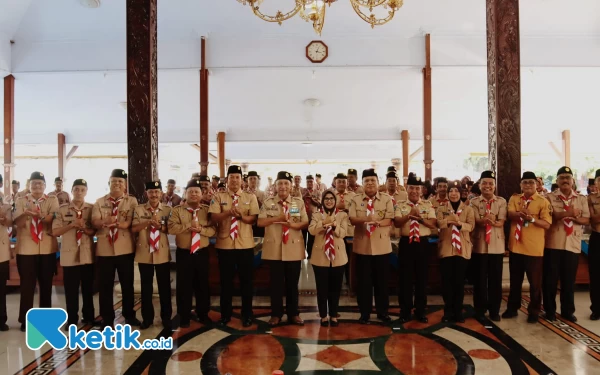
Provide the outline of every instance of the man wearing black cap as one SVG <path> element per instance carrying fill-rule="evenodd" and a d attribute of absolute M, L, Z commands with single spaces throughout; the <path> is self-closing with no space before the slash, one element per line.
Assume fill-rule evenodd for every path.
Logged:
<path fill-rule="evenodd" d="M 227 191 L 226 184 L 222 182 L 220 182 L 218 186 L 218 188 L 217 192 L 219 193 L 223 193 Z"/>
<path fill-rule="evenodd" d="M 138 203 L 136 198 L 126 194 L 127 173 L 121 169 L 114 169 L 109 179 L 109 194 L 100 198 L 95 202 L 92 213 L 92 224 L 97 230 L 97 237 L 96 258 L 99 275 L 99 292 L 100 314 L 103 319 L 102 326 L 113 326 L 115 317 L 113 305 L 113 297 L 115 273 L 117 271 L 122 290 L 122 314 L 125 319 L 125 323 L 134 326 L 141 325 L 134 310 L 134 252 L 133 235 L 131 231 L 131 226 L 134 210 Z"/>
<path fill-rule="evenodd" d="M 12 180 L 11 189 L 11 195 L 6 199 L 4 201 L 9 204 L 13 206 L 13 210 L 14 210 L 14 206 L 16 201 L 17 195 L 19 191 L 20 185 L 19 181 L 15 180 Z"/>
<path fill-rule="evenodd" d="M 211 184 L 210 180 L 208 176 L 201 175 L 196 178 L 200 181 L 200 185 L 202 193 L 201 204 L 209 206 L 213 197 L 213 193 L 211 188 Z"/>
<path fill-rule="evenodd" d="M 75 179 L 72 188 L 73 200 L 60 206 L 52 225 L 53 235 L 61 238 L 61 246 L 60 263 L 63 268 L 66 308 L 68 316 L 66 330 L 71 323 L 77 325 L 79 321 L 79 294 L 80 284 L 83 303 L 82 312 L 82 324 L 94 324 L 95 312 L 93 299 L 94 291 L 94 274 L 93 237 L 96 231 L 92 227 L 91 222 L 93 205 L 84 201 L 88 190 L 86 179 Z"/>
<path fill-rule="evenodd" d="M 521 181 L 522 194 L 514 194 L 510 199 L 508 205 L 508 217 L 511 222 L 511 226 L 509 242 L 510 256 L 509 268 L 510 272 L 510 290 L 506 312 L 502 313 L 502 318 L 515 318 L 521 306 L 521 293 L 524 276 L 526 272 L 530 285 L 530 302 L 528 308 L 529 315 L 527 321 L 535 324 L 538 320 L 542 299 L 542 284 L 543 260 L 545 237 L 545 231 L 550 228 L 552 221 L 552 208 L 549 202 L 536 192 L 536 177 L 534 173 L 528 171 L 523 173 Z"/>
<path fill-rule="evenodd" d="M 231 321 L 232 311 L 233 281 L 237 270 L 239 276 L 242 301 L 242 323 L 245 328 L 251 326 L 253 317 L 252 305 L 253 289 L 253 277 L 254 245 L 253 231 L 252 227 L 255 222 L 260 211 L 257 198 L 254 194 L 241 190 L 242 176 L 242 168 L 237 165 L 230 165 L 227 172 L 227 180 L 228 192 L 216 194 L 212 200 L 209 210 L 209 217 L 211 221 L 218 224 L 218 229 L 216 247 L 218 254 L 221 285 L 220 303 L 221 307 L 221 325 L 226 325 Z"/>
<path fill-rule="evenodd" d="M 555 321 L 557 284 L 560 279 L 561 290 L 560 295 L 562 317 L 573 322 L 578 321 L 574 315 L 575 309 L 574 296 L 575 280 L 581 249 L 581 244 L 583 232 L 583 226 L 589 224 L 590 213 L 586 197 L 577 194 L 573 189 L 574 182 L 572 169 L 563 165 L 557 172 L 558 192 L 547 193 L 546 197 L 552 206 L 552 225 L 546 233 L 544 256 L 543 285 L 543 302 L 546 320 Z"/>
<path fill-rule="evenodd" d="M 592 231 L 589 241 L 588 256 L 589 268 L 591 309 L 592 313 L 589 319 L 596 321 L 600 319 L 600 194 L 592 194 L 588 196 L 588 205 L 590 213 L 590 220 Z M 594 183 L 597 190 L 600 189 L 600 168 L 595 173 Z"/>
<path fill-rule="evenodd" d="M 218 186 L 220 181 L 220 177 L 215 175 L 213 175 L 211 181 L 211 190 L 214 196 L 218 191 Z"/>
<path fill-rule="evenodd" d="M 187 183 L 185 203 L 172 209 L 170 218 L 168 220 L 168 233 L 176 236 L 176 267 L 177 271 L 176 288 L 177 313 L 180 318 L 180 328 L 188 328 L 190 324 L 192 301 L 192 293 L 196 293 L 196 314 L 200 322 L 206 324 L 212 322 L 208 315 L 210 308 L 209 267 L 209 238 L 214 236 L 216 232 L 215 227 L 208 220 L 209 207 L 201 203 L 202 197 L 208 193 L 202 190 L 200 179 L 192 179 Z"/>
<path fill-rule="evenodd" d="M 170 261 L 171 259 L 170 248 L 167 233 L 167 221 L 171 213 L 172 208 L 166 205 L 161 204 L 162 192 L 162 186 L 160 181 L 151 181 L 145 183 L 145 189 L 148 202 L 135 208 L 132 226 L 132 232 L 139 233 L 136 243 L 135 260 L 138 264 L 141 281 L 141 298 L 142 321 L 140 328 L 145 329 L 151 326 L 154 320 L 154 309 L 152 299 L 154 274 L 156 271 L 156 276 L 161 308 L 160 314 L 163 328 L 170 329 L 172 312 L 171 299 Z"/>
<path fill-rule="evenodd" d="M 266 197 L 266 193 L 259 189 L 259 185 L 260 177 L 256 171 L 248 171 L 248 188 L 246 191 L 256 196 L 258 203 L 259 207 L 261 207 Z"/>
<path fill-rule="evenodd" d="M 291 193 L 292 197 L 294 197 L 298 198 L 302 198 L 304 190 L 304 189 L 301 185 L 302 178 L 299 174 L 294 176 L 293 180 L 293 184 L 290 195 Z"/>
<path fill-rule="evenodd" d="M 169 179 L 167 182 L 167 192 L 163 195 L 162 199 L 162 203 L 170 207 L 175 207 L 181 204 L 181 202 L 182 198 L 174 192 L 176 185 L 176 181 L 173 179 Z"/>
<path fill-rule="evenodd" d="M 389 255 L 391 251 L 391 244 L 389 236 L 389 228 L 394 217 L 394 209 L 391 197 L 386 194 L 378 193 L 378 178 L 374 169 L 365 169 L 362 174 L 362 180 L 364 188 L 364 193 L 357 194 L 351 199 L 349 207 L 349 220 L 355 226 L 353 251 L 356 256 L 356 265 L 358 285 L 357 300 L 361 316 L 359 320 L 360 324 L 368 324 L 372 310 L 373 290 L 375 291 L 375 303 L 377 318 L 385 323 L 392 321 L 388 314 L 389 302 L 388 286 L 389 270 Z"/>
<path fill-rule="evenodd" d="M 335 188 L 333 191 L 336 197 L 337 207 L 338 210 L 348 213 L 349 211 L 349 205 L 352 199 L 356 194 L 347 190 L 347 176 L 343 173 L 339 173 L 334 177 L 335 184 Z M 344 240 L 348 259 L 351 260 L 352 248 L 352 240 L 354 236 L 354 226 L 349 222 Z M 345 266 L 346 285 L 350 285 L 350 276 L 349 272 L 350 268 L 350 261 L 348 261 Z"/>
<path fill-rule="evenodd" d="M 397 173 L 395 170 L 389 170 L 395 168 L 392 166 L 388 168 L 386 176 L 386 193 L 392 198 L 392 202 L 395 210 L 399 202 L 407 200 L 408 198 L 407 194 L 404 188 L 400 185 Z M 392 226 L 390 228 L 390 236 L 394 238 L 400 238 L 400 228 L 396 227 L 392 222 Z M 402 187 L 402 191 L 398 188 Z"/>
<path fill-rule="evenodd" d="M 12 231 L 13 226 L 12 211 L 12 205 L 5 203 L 0 206 L 0 331 L 7 331 L 9 328 L 6 323 L 7 319 L 6 300 L 6 282 L 9 278 L 9 262 L 11 258 L 10 239 L 9 231 Z"/>
<path fill-rule="evenodd" d="M 70 197 L 68 193 L 63 190 L 63 179 L 60 177 L 56 177 L 54 181 L 55 190 L 49 193 L 48 196 L 54 196 L 58 197 L 59 205 L 62 205 L 70 202 Z"/>
<path fill-rule="evenodd" d="M 298 285 L 301 268 L 301 262 L 305 257 L 305 249 L 302 230 L 308 227 L 309 222 L 303 200 L 291 196 L 292 182 L 291 173 L 280 171 L 275 182 L 276 190 L 276 195 L 265 200 L 258 219 L 258 226 L 265 227 L 262 258 L 269 264 L 270 272 L 271 318 L 268 323 L 271 327 L 279 324 L 284 313 L 283 306 L 283 297 L 285 292 L 286 300 L 286 311 L 289 323 L 302 326 L 305 322 L 299 317 L 298 302 Z"/>
<path fill-rule="evenodd" d="M 402 192 L 406 193 L 406 189 L 400 182 L 397 170 L 394 166 L 389 166 L 386 173 L 386 176 L 391 175 L 389 174 L 394 173 L 396 177 L 396 182 L 395 191 Z M 386 182 L 386 187 L 388 191 L 388 192 L 393 190 L 392 189 Z"/>
<path fill-rule="evenodd" d="M 357 183 L 358 176 L 357 171 L 356 169 L 348 169 L 347 177 L 348 181 L 348 184 L 347 189 L 352 192 L 356 194 L 360 194 L 364 193 L 364 191 L 363 187 L 358 184 Z"/>
<path fill-rule="evenodd" d="M 408 200 L 397 203 L 394 223 L 400 230 L 401 238 L 399 246 L 399 293 L 398 297 L 400 308 L 400 322 L 410 322 L 413 306 L 415 309 L 415 318 L 423 323 L 429 322 L 426 313 L 427 299 L 426 290 L 428 273 L 429 239 L 432 233 L 437 233 L 437 224 L 436 213 L 431 202 L 420 198 L 424 181 L 413 175 L 408 178 L 407 183 Z"/>
<path fill-rule="evenodd" d="M 44 191 L 46 187 L 45 176 L 40 172 L 33 172 L 30 177 L 31 185 L 31 193 L 17 199 L 14 220 L 17 224 L 18 230 L 17 253 L 17 263 L 20 279 L 21 300 L 20 304 L 19 321 L 21 325 L 21 331 L 25 330 L 26 313 L 33 305 L 33 299 L 36 283 L 39 283 L 40 307 L 51 307 L 52 280 L 56 267 L 56 253 L 58 249 L 56 238 L 51 236 L 52 221 L 59 207 L 57 198 L 45 196 Z"/>

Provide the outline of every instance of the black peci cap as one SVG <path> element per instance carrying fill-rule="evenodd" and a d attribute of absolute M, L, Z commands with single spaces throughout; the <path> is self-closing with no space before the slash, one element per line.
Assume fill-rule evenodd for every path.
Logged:
<path fill-rule="evenodd" d="M 588 185 L 594 185 L 595 183 L 595 179 L 589 179 L 588 181 Z"/>
<path fill-rule="evenodd" d="M 238 165 L 231 165 L 228 167 L 227 174 L 227 175 L 232 174 L 242 174 L 242 170 L 240 166 Z"/>
<path fill-rule="evenodd" d="M 210 182 L 210 180 L 208 176 L 202 175 L 197 178 L 197 179 L 202 182 Z"/>
<path fill-rule="evenodd" d="M 316 178 L 320 178 L 323 176 L 319 173 L 318 173 L 316 174 L 315 175 Z"/>
<path fill-rule="evenodd" d="M 279 171 L 281 172 L 278 172 L 276 180 L 287 180 L 291 182 L 292 182 L 293 178 L 291 174 L 289 172 L 283 171 Z"/>
<path fill-rule="evenodd" d="M 494 172 L 490 170 L 486 170 L 481 173 L 480 179 L 487 178 L 497 179 L 496 178 L 496 176 Z"/>
<path fill-rule="evenodd" d="M 358 176 L 356 169 L 348 169 L 347 175 L 351 175 Z"/>
<path fill-rule="evenodd" d="M 12 180 L 11 184 L 21 185 L 20 184 L 20 182 L 16 180 Z"/>
<path fill-rule="evenodd" d="M 537 180 L 535 173 L 530 171 L 525 171 L 522 176 L 521 181 L 529 179 Z"/>
<path fill-rule="evenodd" d="M 398 176 L 396 171 L 388 171 L 388 173 L 386 175 L 386 179 L 393 178 L 398 179 Z"/>
<path fill-rule="evenodd" d="M 423 186 L 423 182 L 420 177 L 419 177 L 412 175 L 414 176 L 410 176 L 407 181 L 407 185 L 416 186 Z"/>
<path fill-rule="evenodd" d="M 114 169 L 111 173 L 110 177 L 120 178 L 127 179 L 127 173 L 122 169 Z"/>
<path fill-rule="evenodd" d="M 361 179 L 362 178 L 363 179 L 367 177 L 378 177 L 377 174 L 374 169 L 370 168 L 371 169 L 367 169 L 363 170 Z"/>
<path fill-rule="evenodd" d="M 314 177 L 311 175 L 307 175 L 306 178 L 306 180 L 314 180 Z"/>
<path fill-rule="evenodd" d="M 219 181 L 220 179 L 220 177 L 216 175 L 213 175 L 212 178 L 212 180 L 216 180 Z"/>
<path fill-rule="evenodd" d="M 87 181 L 84 179 L 78 179 L 74 180 L 72 187 L 79 186 L 83 186 L 87 187 Z"/>
<path fill-rule="evenodd" d="M 55 182 L 63 182 L 63 179 L 60 177 L 56 177 L 54 181 Z"/>
<path fill-rule="evenodd" d="M 222 182 L 221 182 L 218 184 L 218 188 L 226 188 L 226 184 Z"/>
<path fill-rule="evenodd" d="M 255 171 L 249 171 L 247 175 L 247 177 L 259 177 L 258 173 Z"/>
<path fill-rule="evenodd" d="M 199 179 L 192 179 L 190 180 L 189 180 L 186 186 L 186 190 L 187 189 L 195 187 L 201 188 L 200 181 Z"/>
<path fill-rule="evenodd" d="M 396 166 L 390 166 L 387 168 L 387 172 L 397 172 L 396 168 L 394 167 Z"/>
<path fill-rule="evenodd" d="M 347 179 L 347 175 L 343 173 L 338 173 L 335 177 L 336 181 L 338 179 Z"/>
<path fill-rule="evenodd" d="M 151 181 L 145 183 L 145 190 L 160 189 L 162 190 L 162 186 L 161 181 Z"/>
<path fill-rule="evenodd" d="M 32 172 L 30 176 L 30 180 L 41 180 L 45 182 L 45 177 L 43 173 L 41 172 L 35 171 L 37 172 Z"/>
<path fill-rule="evenodd" d="M 557 172 L 557 176 L 561 175 L 562 174 L 568 174 L 573 175 L 572 169 L 566 166 L 562 166 Z"/>

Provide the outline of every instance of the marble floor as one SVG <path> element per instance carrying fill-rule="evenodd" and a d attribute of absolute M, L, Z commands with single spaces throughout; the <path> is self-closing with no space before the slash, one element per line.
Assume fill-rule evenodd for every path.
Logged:
<path fill-rule="evenodd" d="M 589 321 L 589 296 L 585 290 L 576 293 L 577 324 L 560 319 L 553 323 L 542 319 L 536 324 L 526 324 L 528 296 L 523 295 L 523 307 L 517 318 L 494 323 L 486 319 L 472 319 L 472 296 L 465 297 L 465 312 L 469 319 L 463 324 L 441 324 L 442 300 L 438 295 L 429 296 L 428 324 L 411 322 L 399 325 L 396 298 L 392 295 L 390 314 L 395 319 L 390 326 L 378 323 L 374 314 L 370 326 L 359 325 L 355 299 L 345 296 L 341 298 L 340 327 L 320 327 L 316 309 L 316 297 L 310 292 L 315 286 L 309 267 L 303 270 L 300 301 L 305 327 L 284 325 L 272 329 L 265 323 L 269 318 L 269 302 L 267 297 L 255 297 L 255 324 L 248 328 L 242 327 L 237 310 L 234 318 L 228 327 L 222 328 L 193 322 L 188 329 L 163 330 L 157 316 L 156 325 L 141 332 L 141 339 L 173 336 L 174 348 L 170 351 L 116 351 L 104 350 L 92 351 L 68 350 L 56 351 L 46 345 L 36 352 L 27 348 L 17 322 L 19 295 L 16 289 L 7 296 L 10 331 L 0 333 L 0 374 L 191 374 L 269 375 L 278 368 L 286 374 L 333 374 L 341 371 L 345 374 L 558 374 L 576 375 L 600 374 L 600 321 Z M 53 305 L 64 307 L 64 296 L 61 286 L 53 289 Z M 212 297 L 212 320 L 219 319 L 218 297 Z M 120 299 L 115 295 L 116 317 L 120 321 Z M 155 299 L 156 312 L 160 311 L 157 298 Z M 239 298 L 234 298 L 234 305 L 239 306 Z M 136 300 L 135 308 L 139 311 L 140 303 Z"/>

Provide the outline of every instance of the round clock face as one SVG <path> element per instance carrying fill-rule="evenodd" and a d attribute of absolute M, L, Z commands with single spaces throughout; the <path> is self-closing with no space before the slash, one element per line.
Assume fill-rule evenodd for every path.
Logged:
<path fill-rule="evenodd" d="M 327 57 L 328 53 L 327 48 L 323 43 L 317 42 L 313 42 L 308 46 L 307 51 L 307 55 L 311 61 L 316 62 L 320 62 L 324 61 Z"/>

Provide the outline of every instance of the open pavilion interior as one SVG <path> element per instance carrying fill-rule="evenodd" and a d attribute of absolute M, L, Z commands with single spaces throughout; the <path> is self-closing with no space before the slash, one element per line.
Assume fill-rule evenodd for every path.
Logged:
<path fill-rule="evenodd" d="M 425 147 L 431 147 L 431 175 L 460 179 L 466 174 L 476 181 L 482 171 L 489 168 L 488 47 L 486 32 L 486 5 L 493 0 L 406 0 L 389 23 L 373 28 L 356 15 L 349 0 L 338 0 L 327 6 L 326 20 L 320 36 L 299 15 L 278 25 L 256 18 L 250 7 L 235 0 L 157 0 L 157 50 L 158 176 L 161 180 L 176 179 L 179 190 L 200 167 L 202 146 L 208 149 L 208 176 L 222 174 L 220 165 L 239 164 L 262 175 L 261 188 L 282 169 L 303 176 L 320 173 L 327 185 L 338 172 L 375 167 L 381 178 L 394 158 L 411 171 L 425 178 Z M 405 327 L 374 324 L 365 328 L 358 325 L 355 297 L 345 289 L 340 328 L 324 330 L 318 326 L 314 280 L 309 264 L 304 264 L 300 288 L 305 328 L 286 326 L 270 331 L 265 323 L 269 316 L 269 298 L 264 294 L 255 298 L 257 322 L 251 329 L 206 327 L 196 322 L 187 332 L 168 332 L 181 343 L 168 354 L 145 351 L 51 352 L 48 345 L 37 351 L 29 350 L 16 321 L 19 302 L 18 286 L 8 295 L 10 332 L 0 332 L 0 373 L 110 374 L 137 373 L 269 374 L 280 367 L 287 374 L 328 374 L 339 367 L 350 373 L 380 374 L 599 374 L 600 363 L 600 323 L 589 321 L 589 294 L 584 281 L 576 294 L 578 323 L 563 321 L 526 325 L 523 311 L 516 320 L 497 322 L 469 320 L 456 329 L 440 323 L 442 300 L 438 293 L 430 294 L 430 324 Z M 107 180 L 112 168 L 128 168 L 128 73 L 126 4 L 151 0 L 0 0 L 0 77 L 5 79 L 0 101 L 4 103 L 4 131 L 11 126 L 14 151 L 2 160 L 11 177 L 23 183 L 34 169 L 47 175 L 48 191 L 61 163 L 67 192 L 76 177 L 88 180 L 90 203 L 108 192 Z M 518 5 L 520 53 L 520 171 L 536 171 L 549 189 L 560 166 L 567 164 L 573 169 L 578 188 L 582 193 L 600 165 L 600 129 L 595 121 L 600 83 L 600 1 L 510 0 Z M 424 138 L 424 68 L 426 64 L 426 34 L 430 34 L 431 102 L 431 140 Z M 201 141 L 201 63 L 208 71 L 207 141 Z M 306 46 L 315 39 L 328 45 L 328 59 L 316 65 L 306 58 Z M 270 15 L 293 7 L 293 0 L 264 0 L 259 9 Z M 62 285 L 53 289 L 53 304 L 65 307 Z M 145 339 L 165 334 L 157 325 L 141 333 Z M 408 161 L 403 158 L 402 131 L 408 131 Z M 224 161 L 217 142 L 218 132 L 224 132 Z M 218 317 L 219 298 L 214 296 L 212 313 Z M 397 309 L 397 296 L 391 292 L 392 316 Z M 60 148 L 72 152 L 68 159 L 59 157 Z M 473 300 L 467 292 L 465 303 L 468 312 Z M 204 62 L 201 58 L 201 37 L 205 39 Z"/>

